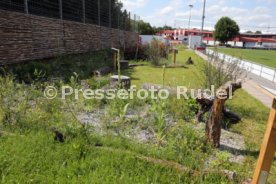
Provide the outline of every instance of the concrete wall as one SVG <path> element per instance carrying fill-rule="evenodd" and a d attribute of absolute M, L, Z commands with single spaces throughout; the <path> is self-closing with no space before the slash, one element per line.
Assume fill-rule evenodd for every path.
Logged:
<path fill-rule="evenodd" d="M 203 42 L 208 45 L 211 46 L 213 46 L 214 45 L 214 41 L 208 41 L 204 40 Z M 220 45 L 219 44 L 218 40 L 217 42 L 216 40 L 215 45 Z"/>
<path fill-rule="evenodd" d="M 226 43 L 232 46 L 239 47 L 243 47 L 243 42 L 238 42 L 230 41 Z"/>
<path fill-rule="evenodd" d="M 263 44 L 263 47 L 269 47 L 276 48 L 276 43 L 273 43 L 263 42 L 262 46 Z"/>
<path fill-rule="evenodd" d="M 113 47 L 122 48 L 125 43 L 126 48 L 135 47 L 139 41 L 139 36 L 137 33 L 124 31 L 116 29 L 112 29 L 95 25 L 49 18 L 13 12 L 0 10 L 0 64 L 4 64 L 17 63 L 32 60 L 54 57 L 63 54 L 75 54 L 106 49 Z"/>

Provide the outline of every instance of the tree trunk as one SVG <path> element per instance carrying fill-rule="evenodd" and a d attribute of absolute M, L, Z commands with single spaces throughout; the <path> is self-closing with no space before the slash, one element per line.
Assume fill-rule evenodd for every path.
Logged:
<path fill-rule="evenodd" d="M 221 128 L 222 124 L 222 120 L 223 114 L 222 112 L 224 107 L 225 101 L 226 100 L 222 100 L 216 97 L 214 101 L 213 107 L 211 109 L 208 120 L 206 124 L 206 130 L 207 140 L 208 142 L 213 144 L 216 148 L 219 148 L 220 144 Z"/>
<path fill-rule="evenodd" d="M 238 82 L 228 82 L 224 85 L 219 88 L 214 99 L 213 105 L 210 110 L 208 119 L 206 125 L 206 131 L 207 141 L 212 144 L 217 148 L 221 147 L 220 146 L 220 141 L 221 133 L 222 121 L 225 110 L 224 106 L 227 99 L 233 94 L 235 90 L 241 88 L 241 81 L 236 81 Z"/>

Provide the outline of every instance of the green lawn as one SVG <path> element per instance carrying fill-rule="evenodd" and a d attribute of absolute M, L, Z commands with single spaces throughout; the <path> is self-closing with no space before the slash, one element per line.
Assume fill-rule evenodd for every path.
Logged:
<path fill-rule="evenodd" d="M 204 66 L 204 61 L 193 52 L 188 50 L 181 50 L 177 56 L 177 65 L 184 65 L 188 58 L 191 57 L 195 64 L 193 65 L 185 65 L 184 67 L 174 68 L 166 68 L 165 71 L 165 82 L 164 80 L 166 86 L 171 86 L 175 87 L 180 85 L 184 85 L 189 88 L 198 88 L 203 85 L 203 81 L 201 80 L 204 76 L 202 73 Z M 123 74 L 130 76 L 132 79 L 132 85 L 137 85 L 139 88 L 143 83 L 162 84 L 163 74 L 163 67 L 157 67 L 153 66 L 146 62 L 145 66 L 141 66 L 133 68 L 123 72 Z M 170 58 L 166 64 L 173 64 Z"/>
<path fill-rule="evenodd" d="M 234 56 L 239 58 L 248 60 L 264 65 L 274 68 L 276 68 L 276 51 L 272 50 L 263 50 L 245 49 L 227 48 L 218 48 L 218 50 L 219 52 Z"/>

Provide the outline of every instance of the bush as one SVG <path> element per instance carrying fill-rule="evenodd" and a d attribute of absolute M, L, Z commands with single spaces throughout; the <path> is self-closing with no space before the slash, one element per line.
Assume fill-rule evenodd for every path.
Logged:
<path fill-rule="evenodd" d="M 4 67 L 6 72 L 16 74 L 15 78 L 20 81 L 23 81 L 28 84 L 32 83 L 36 80 L 40 81 L 47 81 L 58 78 L 68 82 L 73 74 L 73 73 L 77 73 L 81 79 L 86 79 L 91 77 L 94 70 L 104 66 L 112 66 L 112 59 L 111 52 L 107 51 L 100 51 L 96 52 L 93 52 L 81 54 L 73 55 L 60 56 L 52 59 L 43 60 L 39 61 L 33 61 L 25 63 L 18 63 L 20 64 L 6 66 Z M 3 75 L 3 71 L 2 73 L 0 69 L 0 75 Z"/>
<path fill-rule="evenodd" d="M 145 52 L 148 60 L 154 65 L 160 65 L 160 62 L 162 58 L 167 58 L 168 56 L 168 49 L 166 45 L 160 41 L 156 39 L 153 39 L 151 43 L 147 47 L 145 46 L 146 51 Z"/>

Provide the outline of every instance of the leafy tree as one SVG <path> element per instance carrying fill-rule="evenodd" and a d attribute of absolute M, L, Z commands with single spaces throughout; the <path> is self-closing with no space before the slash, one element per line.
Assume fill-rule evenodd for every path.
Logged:
<path fill-rule="evenodd" d="M 256 31 L 255 34 L 262 34 L 262 32 L 260 31 Z"/>
<path fill-rule="evenodd" d="M 164 30 L 172 30 L 174 29 L 170 26 L 165 25 L 162 27 L 156 27 L 158 28 L 154 27 L 156 33 L 161 31 Z"/>
<path fill-rule="evenodd" d="M 225 43 L 233 38 L 238 35 L 240 30 L 239 27 L 235 21 L 228 17 L 223 17 L 216 23 L 215 27 L 214 38 L 222 43 L 226 44 Z"/>
<path fill-rule="evenodd" d="M 250 34 L 254 33 L 251 31 L 246 31 L 245 33 Z"/>
<path fill-rule="evenodd" d="M 163 30 L 171 30 L 175 29 L 170 26 L 164 25 L 163 27 L 159 27 L 151 26 L 151 24 L 143 21 L 141 20 L 139 23 L 140 34 L 145 35 L 153 35 Z"/>
<path fill-rule="evenodd" d="M 141 35 L 154 35 L 156 32 L 154 28 L 150 25 L 150 23 L 145 22 L 141 20 L 140 22 L 139 20 L 139 31 Z"/>

